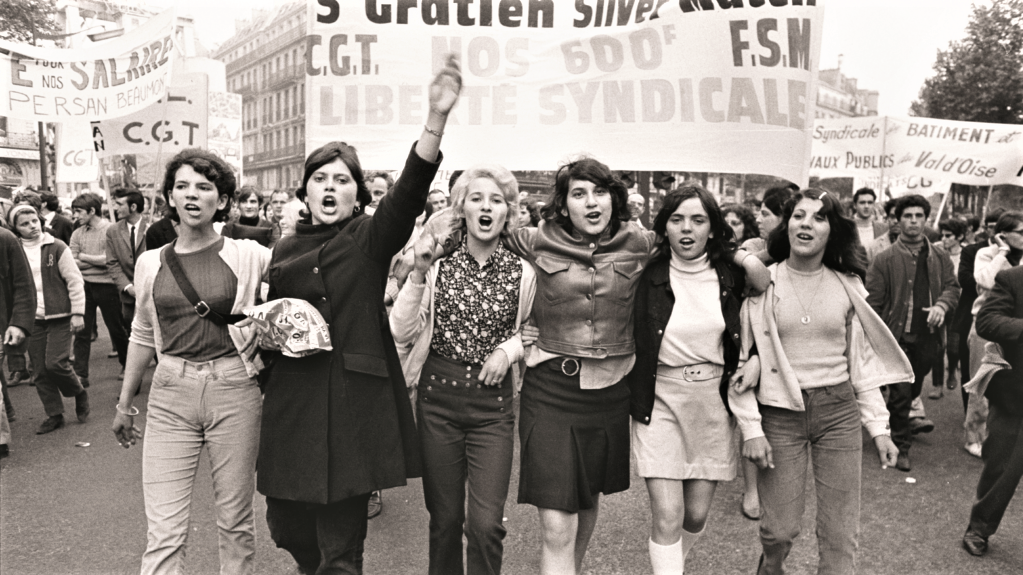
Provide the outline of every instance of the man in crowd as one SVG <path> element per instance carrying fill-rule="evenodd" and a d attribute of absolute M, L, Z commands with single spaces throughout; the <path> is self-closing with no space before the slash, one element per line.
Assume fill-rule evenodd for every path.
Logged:
<path fill-rule="evenodd" d="M 432 213 L 435 214 L 447 207 L 448 203 L 448 199 L 443 190 L 437 189 L 433 189 L 428 196 L 428 202 L 432 207 Z"/>
<path fill-rule="evenodd" d="M 0 270 L 0 335 L 5 348 L 9 346 L 17 347 L 21 345 L 34 325 L 37 302 L 34 282 L 27 258 L 17 237 L 6 229 L 0 228 L 0 260 L 6 262 L 7 269 Z M 9 421 L 14 418 L 14 409 L 9 400 L 3 369 L 0 369 L 0 384 L 3 392 L 0 400 L 4 408 L 0 413 L 0 458 L 5 457 L 9 454 L 10 433 Z"/>
<path fill-rule="evenodd" d="M 103 199 L 92 193 L 83 193 L 72 201 L 73 216 L 79 227 L 72 233 L 70 249 L 84 279 L 85 295 L 85 328 L 74 337 L 74 369 L 82 383 L 83 387 L 89 387 L 89 369 L 92 335 L 97 323 L 97 305 L 100 310 L 121 366 L 121 371 L 118 379 L 123 379 L 128 342 L 128 338 L 123 319 L 119 294 L 108 267 L 107 246 L 107 229 L 112 225 L 101 216 Z"/>
<path fill-rule="evenodd" d="M 134 317 L 135 305 L 134 272 L 136 259 L 147 249 L 145 240 L 148 221 L 143 217 L 144 201 L 142 194 L 136 189 L 117 188 L 114 192 L 114 207 L 119 222 L 106 228 L 106 244 L 107 266 L 120 298 L 122 314 L 125 324 L 129 330 Z"/>
<path fill-rule="evenodd" d="M 991 377 L 985 395 L 989 401 L 989 413 L 987 423 L 988 436 L 983 445 L 983 466 L 963 543 L 964 548 L 972 555 L 979 556 L 987 553 L 989 537 L 995 533 L 1023 475 L 1023 386 L 1019 377 L 1023 370 L 1023 267 L 1017 266 L 997 273 L 994 288 L 987 296 L 977 315 L 976 327 L 979 337 L 1000 344 L 1004 357 L 1012 368 L 998 371 Z"/>
<path fill-rule="evenodd" d="M 74 228 L 74 224 L 71 220 L 60 213 L 60 206 L 58 198 L 55 194 L 45 192 L 40 195 L 42 203 L 40 212 L 44 220 L 43 225 L 51 230 L 51 234 L 54 238 L 59 239 L 66 244 L 70 244 L 70 238 Z"/>
<path fill-rule="evenodd" d="M 959 348 L 961 367 L 961 380 L 964 384 L 972 378 L 970 354 L 968 339 L 974 320 L 972 312 L 973 305 L 978 296 L 977 285 L 974 273 L 977 255 L 980 250 L 992 244 L 988 234 L 983 232 L 977 235 L 978 240 L 973 244 L 964 247 L 961 253 L 957 274 L 961 289 L 961 293 L 955 315 L 953 327 L 960 335 Z M 988 225 L 992 232 L 998 220 L 1004 212 L 1001 208 L 988 212 L 984 219 L 986 231 Z M 968 403 L 969 394 L 963 390 L 964 407 Z"/>
<path fill-rule="evenodd" d="M 898 200 L 893 199 L 886 202 L 883 206 L 886 218 L 887 232 L 875 237 L 875 239 L 869 244 L 865 244 L 867 255 L 867 263 L 871 263 L 876 255 L 890 247 L 894 244 L 898 236 L 900 228 L 898 219 L 895 214 L 895 209 L 898 204 Z"/>
<path fill-rule="evenodd" d="M 867 188 L 861 188 L 853 194 L 853 206 L 854 218 L 861 243 L 865 247 L 870 246 L 875 239 L 887 234 L 889 226 L 875 218 L 875 209 L 876 195 L 873 189 Z"/>
<path fill-rule="evenodd" d="M 894 211 L 901 230 L 894 245 L 876 255 L 868 270 L 866 285 L 868 293 L 867 301 L 885 322 L 911 362 L 914 372 L 914 381 L 889 386 L 888 405 L 893 442 L 900 448 L 896 467 L 904 472 L 911 469 L 909 454 L 913 434 L 931 432 L 935 425 L 924 417 L 910 418 L 911 403 L 920 395 L 924 378 L 943 357 L 944 333 L 943 326 L 947 314 L 950 320 L 961 292 L 949 255 L 939 246 L 930 244 L 923 232 L 930 209 L 930 203 L 920 195 L 911 195 L 900 199 Z"/>
<path fill-rule="evenodd" d="M 276 245 L 282 236 L 281 221 L 284 215 L 284 207 L 292 198 L 291 194 L 284 190 L 274 190 L 270 195 L 270 199 L 269 203 L 271 210 L 269 219 L 272 225 L 272 229 L 270 241 L 271 246 Z"/>
<path fill-rule="evenodd" d="M 372 215 L 378 207 L 380 201 L 386 194 L 390 192 L 394 185 L 394 180 L 389 172 L 381 171 L 371 172 L 366 176 L 366 185 L 372 197 L 372 201 L 366 209 L 367 215 Z"/>
<path fill-rule="evenodd" d="M 628 197 L 627 201 L 630 214 L 630 221 L 643 228 L 646 229 L 641 220 L 641 217 L 645 211 L 646 205 L 646 198 L 638 193 L 631 193 Z"/>

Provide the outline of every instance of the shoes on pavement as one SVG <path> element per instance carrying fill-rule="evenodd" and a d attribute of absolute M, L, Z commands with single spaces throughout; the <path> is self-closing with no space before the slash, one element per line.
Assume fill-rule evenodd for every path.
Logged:
<path fill-rule="evenodd" d="M 970 454 L 978 458 L 982 458 L 982 444 L 977 442 L 972 443 L 967 443 L 964 448 Z"/>
<path fill-rule="evenodd" d="M 897 458 L 896 467 L 899 471 L 908 472 L 911 470 L 910 458 L 909 460 L 908 452 L 900 452 Z"/>
<path fill-rule="evenodd" d="M 740 502 L 740 507 L 742 515 L 746 518 L 753 521 L 759 521 L 761 517 L 761 512 L 759 504 L 754 508 L 748 509 L 745 503 L 745 497 Z"/>
<path fill-rule="evenodd" d="M 36 433 L 39 435 L 46 434 L 61 428 L 64 427 L 65 422 L 62 414 L 48 417 L 47 419 L 42 422 Z"/>
<path fill-rule="evenodd" d="M 115 350 L 113 350 L 107 354 L 107 357 L 110 358 L 118 357 L 118 352 Z"/>
<path fill-rule="evenodd" d="M 367 512 L 367 518 L 371 519 L 379 515 L 382 511 L 382 498 L 380 490 L 372 492 L 370 499 L 369 497 Z"/>
<path fill-rule="evenodd" d="M 125 372 L 125 368 L 121 366 L 120 372 L 117 378 L 120 382 L 124 380 Z"/>
<path fill-rule="evenodd" d="M 76 403 L 76 413 L 79 423 L 87 423 L 90 412 L 90 408 L 88 394 L 88 390 L 84 390 L 75 397 Z"/>
<path fill-rule="evenodd" d="M 941 399 L 943 396 L 943 388 L 940 386 L 933 386 L 932 391 L 928 395 L 928 399 Z"/>
<path fill-rule="evenodd" d="M 972 555 L 977 556 L 983 556 L 988 551 L 988 543 L 987 538 L 978 533 L 971 528 L 968 528 L 962 540 L 963 547 Z"/>
<path fill-rule="evenodd" d="M 947 377 L 946 382 L 946 387 L 950 390 L 954 390 L 958 384 L 958 370 L 950 370 Z"/>
<path fill-rule="evenodd" d="M 912 434 L 915 435 L 922 433 L 929 433 L 934 430 L 934 423 L 930 420 L 924 417 L 919 417 L 910 419 L 909 424 Z"/>
<path fill-rule="evenodd" d="M 29 384 L 31 381 L 31 377 L 27 372 L 23 370 L 19 370 L 11 373 L 10 380 L 7 387 L 16 387 L 22 385 Z"/>

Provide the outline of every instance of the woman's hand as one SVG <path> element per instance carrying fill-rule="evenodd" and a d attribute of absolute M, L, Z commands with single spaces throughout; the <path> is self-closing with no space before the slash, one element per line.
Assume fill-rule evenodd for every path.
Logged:
<path fill-rule="evenodd" d="M 520 335 L 523 347 L 527 347 L 533 345 L 539 337 L 539 328 L 529 324 L 522 324 Z"/>
<path fill-rule="evenodd" d="M 757 465 L 759 469 L 774 468 L 772 449 L 765 436 L 753 438 L 745 441 L 742 448 L 742 454 L 744 457 Z"/>
<path fill-rule="evenodd" d="M 882 469 L 886 469 L 890 466 L 895 466 L 898 458 L 899 451 L 889 435 L 880 435 L 873 438 L 877 449 Z"/>
<path fill-rule="evenodd" d="M 113 420 L 112 430 L 117 438 L 119 444 L 127 450 L 138 441 L 137 440 L 142 438 L 142 434 L 140 429 L 133 424 L 133 416 L 117 411 Z"/>
<path fill-rule="evenodd" d="M 760 361 L 758 355 L 752 355 L 740 370 L 735 373 L 730 380 L 730 384 L 736 395 L 740 395 L 753 388 L 758 384 L 760 375 Z"/>
<path fill-rule="evenodd" d="M 429 88 L 430 110 L 442 116 L 446 117 L 457 102 L 462 85 L 462 80 L 457 54 L 451 53 L 447 57 L 444 67 L 434 78 Z"/>
<path fill-rule="evenodd" d="M 746 273 L 746 282 L 750 289 L 750 295 L 758 295 L 766 291 L 771 282 L 771 276 L 770 272 L 764 264 L 756 257 L 752 257 L 746 252 L 740 250 L 737 254 L 747 254 L 741 261 L 741 265 Z"/>
<path fill-rule="evenodd" d="M 78 334 L 80 332 L 84 329 L 84 319 L 82 315 L 75 314 L 71 316 L 70 325 L 71 332 L 74 334 Z"/>
<path fill-rule="evenodd" d="M 478 377 L 479 380 L 488 386 L 494 386 L 501 382 L 504 378 L 510 365 L 507 354 L 502 349 L 496 349 L 486 360 Z"/>

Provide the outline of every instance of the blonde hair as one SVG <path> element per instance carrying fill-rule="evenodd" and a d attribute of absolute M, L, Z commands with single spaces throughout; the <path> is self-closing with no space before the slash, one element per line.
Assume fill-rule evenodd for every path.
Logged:
<path fill-rule="evenodd" d="M 488 179 L 495 183 L 501 191 L 508 205 L 508 209 L 503 234 L 519 227 L 519 189 L 517 181 L 513 174 L 505 168 L 497 164 L 478 164 L 464 171 L 457 180 L 451 190 L 449 201 L 456 217 L 464 219 L 464 205 L 468 192 L 469 183 L 477 179 Z"/>

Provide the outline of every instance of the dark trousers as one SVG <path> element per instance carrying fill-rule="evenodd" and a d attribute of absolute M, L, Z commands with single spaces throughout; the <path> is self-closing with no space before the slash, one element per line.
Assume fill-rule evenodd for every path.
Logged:
<path fill-rule="evenodd" d="M 424 465 L 423 482 L 425 504 L 430 514 L 429 571 L 430 575 L 469 574 L 500 574 L 502 565 L 504 536 L 503 517 L 513 460 L 514 428 L 514 413 L 512 408 L 513 384 L 509 376 L 499 386 L 489 387 L 477 380 L 480 368 L 467 366 L 431 354 L 424 366 L 419 385 L 417 407 L 419 436 Z M 463 532 L 467 540 L 467 572 L 463 567 Z"/>
<path fill-rule="evenodd" d="M 34 370 L 33 377 L 37 392 L 42 402 L 47 416 L 62 415 L 64 407 L 61 397 L 75 397 L 84 390 L 78 378 L 73 371 L 69 360 L 71 345 L 70 317 L 47 320 L 36 319 L 33 330 L 28 340 L 28 349 Z"/>
<path fill-rule="evenodd" d="M 8 415 L 12 412 L 14 408 L 10 402 L 7 380 L 1 365 L 0 366 L 0 391 L 2 391 L 2 397 L 5 409 Z M 2 361 L 2 356 L 0 356 L 0 361 Z"/>
<path fill-rule="evenodd" d="M 920 395 L 924 379 L 938 361 L 942 361 L 942 355 L 939 344 L 922 342 L 900 342 L 900 345 L 910 361 L 914 374 L 914 381 L 896 384 L 888 386 L 889 394 L 887 405 L 890 415 L 890 424 L 893 441 L 901 453 L 908 452 L 912 442 L 912 435 L 909 423 L 909 417 L 912 401 Z"/>
<path fill-rule="evenodd" d="M 86 303 L 84 320 L 85 326 L 83 330 L 74 337 L 74 371 L 85 383 L 89 377 L 89 362 L 91 350 L 91 334 L 95 331 L 97 324 L 97 306 L 100 311 L 114 347 L 118 354 L 118 359 L 122 367 L 125 365 L 128 343 L 128 336 L 121 313 L 121 304 L 115 284 L 85 282 L 85 291 Z"/>
<path fill-rule="evenodd" d="M 329 504 L 314 504 L 267 497 L 267 522 L 271 536 L 277 546 L 289 552 L 296 561 L 301 572 L 306 575 L 362 575 L 364 541 L 367 531 L 367 506 L 370 495 L 369 493 Z"/>
<path fill-rule="evenodd" d="M 960 331 L 957 338 L 959 358 L 961 368 L 960 371 L 961 393 L 963 400 L 963 405 L 964 413 L 968 411 L 969 393 L 961 386 L 971 380 L 973 375 L 970 369 L 970 353 L 969 336 L 972 325 L 972 320 L 966 327 L 965 331 Z"/>
<path fill-rule="evenodd" d="M 25 358 L 25 354 L 27 350 L 27 343 L 24 342 L 17 346 L 3 345 L 4 352 L 9 370 L 12 374 L 18 371 L 27 371 L 28 367 Z"/>
<path fill-rule="evenodd" d="M 970 527 L 982 536 L 987 537 L 995 533 L 1023 475 L 1023 417 L 1012 413 L 997 402 L 990 401 L 987 425 L 988 436 L 983 446 L 983 456 L 984 466 L 978 483 L 976 499 L 972 508 L 970 519 Z"/>

